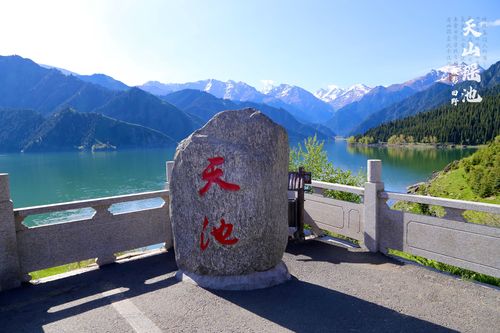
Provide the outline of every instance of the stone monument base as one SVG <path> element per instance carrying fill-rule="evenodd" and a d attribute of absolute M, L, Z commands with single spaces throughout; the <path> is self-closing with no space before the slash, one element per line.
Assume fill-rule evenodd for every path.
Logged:
<path fill-rule="evenodd" d="M 177 280 L 190 283 L 204 288 L 218 290 L 251 290 L 271 287 L 282 283 L 288 281 L 291 277 L 283 260 L 273 268 L 269 270 L 260 272 L 256 272 L 245 275 L 225 276 L 219 276 L 201 275 L 180 270 L 176 274 Z"/>

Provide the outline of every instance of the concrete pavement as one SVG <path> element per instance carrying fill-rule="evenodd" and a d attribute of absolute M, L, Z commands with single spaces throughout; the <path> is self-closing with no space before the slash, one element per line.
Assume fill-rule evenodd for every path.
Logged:
<path fill-rule="evenodd" d="M 500 332 L 500 289 L 459 279 L 411 264 L 402 264 L 380 254 L 352 252 L 342 248 L 314 241 L 289 245 L 284 260 L 293 276 L 292 280 L 282 285 L 267 289 L 254 291 L 210 291 L 185 283 L 178 283 L 174 277 L 176 266 L 172 251 L 134 260 L 126 261 L 65 278 L 0 293 L 0 332 L 275 332 L 285 331 L 308 332 L 437 332 L 455 331 L 478 332 Z"/>

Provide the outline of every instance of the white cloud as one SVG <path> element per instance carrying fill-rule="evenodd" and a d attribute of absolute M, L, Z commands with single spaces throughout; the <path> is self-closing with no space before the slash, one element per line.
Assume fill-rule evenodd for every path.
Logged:
<path fill-rule="evenodd" d="M 484 21 L 480 22 L 480 26 L 492 27 L 495 26 L 500 26 L 500 19 L 497 19 L 493 21 Z"/>

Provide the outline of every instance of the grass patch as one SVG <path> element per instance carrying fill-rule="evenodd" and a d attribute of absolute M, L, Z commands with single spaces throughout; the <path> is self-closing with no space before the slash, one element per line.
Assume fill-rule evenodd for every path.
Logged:
<path fill-rule="evenodd" d="M 494 195 L 484 198 L 474 193 L 467 179 L 467 175 L 463 166 L 445 173 L 440 173 L 426 188 L 426 192 L 430 195 L 462 200 L 481 202 L 495 204 L 500 204 L 500 197 Z"/>
<path fill-rule="evenodd" d="M 29 273 L 32 279 L 39 279 L 55 275 L 69 272 L 75 270 L 83 268 L 96 263 L 96 259 L 90 259 L 81 261 L 54 267 L 49 268 Z M 119 252 L 114 254 L 116 258 L 129 254 L 145 253 L 149 249 L 146 247 L 142 247 L 137 249 L 127 251 Z"/>
<path fill-rule="evenodd" d="M 437 270 L 455 275 L 460 277 L 465 280 L 472 280 L 488 284 L 495 286 L 500 287 L 500 278 L 493 277 L 488 275 L 479 273 L 447 264 L 446 264 L 433 260 L 422 257 L 409 254 L 408 253 L 392 249 L 389 249 L 388 254 L 399 257 L 410 261 L 415 262 L 424 266 L 431 267 Z"/>
<path fill-rule="evenodd" d="M 32 279 L 39 279 L 55 275 L 64 273 L 78 269 L 83 268 L 95 263 L 96 259 L 91 259 L 78 262 L 63 265 L 49 268 L 29 273 Z"/>
<path fill-rule="evenodd" d="M 325 230 L 321 230 L 326 234 L 332 237 L 347 241 L 354 244 L 359 246 L 359 241 L 355 239 L 339 234 L 329 231 Z"/>
<path fill-rule="evenodd" d="M 473 201 L 494 204 L 500 204 L 500 197 L 495 195 L 486 198 L 482 198 L 474 193 L 471 187 L 467 181 L 467 176 L 463 167 L 458 167 L 460 168 L 439 175 L 436 179 L 431 182 L 427 189 L 427 193 L 433 196 L 443 197 L 455 199 Z M 500 216 L 493 214 L 483 212 L 469 211 L 465 211 L 464 216 L 468 222 L 498 227 L 500 227 Z M 434 208 L 437 217 L 444 215 L 444 210 L 441 208 Z"/>
<path fill-rule="evenodd" d="M 482 198 L 474 193 L 467 179 L 467 175 L 464 168 L 460 166 L 458 168 L 439 173 L 435 178 L 418 190 L 416 194 L 455 199 L 495 204 L 500 204 L 500 196 L 494 195 L 486 198 Z M 398 210 L 402 210 L 418 214 L 442 217 L 446 214 L 443 207 L 415 203 L 397 202 L 393 208 Z M 465 211 L 463 215 L 468 222 L 496 227 L 500 227 L 500 215 L 474 211 Z"/>
<path fill-rule="evenodd" d="M 327 235 L 338 239 L 344 240 L 348 242 L 352 243 L 359 246 L 359 241 L 355 239 L 339 234 L 332 232 L 327 230 L 321 229 L 322 232 Z M 307 230 L 312 230 L 311 226 L 307 224 L 304 224 L 304 229 Z"/>

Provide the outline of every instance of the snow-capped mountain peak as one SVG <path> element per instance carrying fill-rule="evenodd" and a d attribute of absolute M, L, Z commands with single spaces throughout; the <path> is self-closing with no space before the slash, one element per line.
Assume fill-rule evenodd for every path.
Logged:
<path fill-rule="evenodd" d="M 322 89 L 318 90 L 315 94 L 316 97 L 328 103 L 336 110 L 337 110 L 350 103 L 357 101 L 363 97 L 367 93 L 372 89 L 364 84 L 358 83 L 360 84 L 355 84 L 345 89 L 339 87 L 335 85 L 329 85 L 326 89 Z"/>
<path fill-rule="evenodd" d="M 464 73 L 469 72 L 475 68 L 480 73 L 484 72 L 484 68 L 476 64 L 467 64 L 463 62 L 459 64 L 452 64 L 441 67 L 436 71 L 438 78 L 435 82 L 439 82 L 449 84 L 453 84 L 458 83 L 464 81 Z"/>
<path fill-rule="evenodd" d="M 324 88 L 318 90 L 314 95 L 318 98 L 328 103 L 334 100 L 343 93 L 345 92 L 345 90 L 336 85 L 331 84 L 333 85 L 328 85 L 326 89 Z"/>
<path fill-rule="evenodd" d="M 279 85 L 274 87 L 265 95 L 270 95 L 274 97 L 279 99 L 284 98 L 292 94 L 293 90 L 297 90 L 298 87 L 293 86 L 286 84 L 281 84 Z"/>
<path fill-rule="evenodd" d="M 367 92 L 371 90 L 372 89 L 364 84 L 359 83 L 351 86 L 346 90 L 349 91 L 357 91 L 366 93 Z"/>
<path fill-rule="evenodd" d="M 441 72 L 448 73 L 457 74 L 461 72 L 464 68 L 468 66 L 465 62 L 463 62 L 459 64 L 449 64 L 441 67 L 436 70 L 437 72 Z"/>

